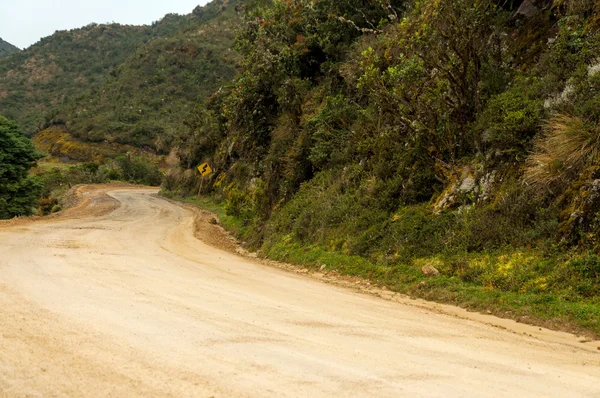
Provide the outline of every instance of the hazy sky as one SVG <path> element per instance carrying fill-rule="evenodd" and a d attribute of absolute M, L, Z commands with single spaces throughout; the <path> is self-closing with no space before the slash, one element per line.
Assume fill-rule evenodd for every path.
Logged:
<path fill-rule="evenodd" d="M 209 0 L 0 0 L 0 37 L 6 41 L 21 48 L 25 48 L 56 31 L 81 27 L 93 22 L 98 23 L 115 22 L 123 24 L 149 24 L 169 13 L 185 14 L 189 13 L 198 5 L 205 5 Z"/>

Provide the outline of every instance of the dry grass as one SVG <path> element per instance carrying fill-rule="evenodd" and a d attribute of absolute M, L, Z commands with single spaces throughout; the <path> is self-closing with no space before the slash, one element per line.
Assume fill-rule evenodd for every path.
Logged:
<path fill-rule="evenodd" d="M 546 133 L 536 143 L 536 149 L 528 158 L 524 179 L 528 184 L 541 188 L 551 188 L 558 183 L 568 181 L 585 167 L 597 159 L 600 153 L 600 143 L 599 130 L 596 126 L 590 127 L 580 117 L 569 115 L 557 115 L 548 122 L 545 127 Z"/>
<path fill-rule="evenodd" d="M 569 15 L 576 15 L 587 14 L 592 12 L 598 9 L 600 1 L 596 0 L 554 0 L 554 7 L 560 7 L 565 9 Z"/>

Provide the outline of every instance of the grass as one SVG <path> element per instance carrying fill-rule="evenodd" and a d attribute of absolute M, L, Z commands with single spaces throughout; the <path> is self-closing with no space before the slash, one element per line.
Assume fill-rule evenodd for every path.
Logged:
<path fill-rule="evenodd" d="M 597 297 L 574 301 L 551 292 L 528 293 L 508 292 L 463 281 L 457 277 L 440 276 L 435 278 L 425 277 L 420 270 L 420 263 L 389 266 L 375 264 L 361 257 L 326 251 L 316 246 L 303 247 L 298 244 L 283 241 L 270 248 L 266 255 L 273 260 L 289 262 L 309 268 L 316 269 L 325 263 L 327 270 L 334 270 L 342 274 L 360 277 L 396 292 L 433 301 L 456 305 L 471 310 L 491 313 L 501 317 L 515 319 L 540 326 L 600 337 L 600 301 Z"/>
<path fill-rule="evenodd" d="M 529 156 L 525 173 L 525 181 L 535 186 L 543 188 L 553 184 L 568 173 L 578 175 L 581 169 L 587 164 L 597 159 L 600 152 L 600 143 L 597 130 L 591 128 L 579 117 L 567 115 L 557 115 L 545 125 L 546 134 L 536 142 L 536 151 Z"/>
<path fill-rule="evenodd" d="M 59 161 L 53 162 L 55 161 L 51 161 L 41 160 L 43 161 L 38 161 L 36 169 L 41 172 L 48 172 L 57 169 L 64 171 L 68 170 L 71 166 L 76 166 L 82 163 L 79 162 L 71 163 L 63 163 Z"/>
<path fill-rule="evenodd" d="M 456 305 L 469 310 L 490 313 L 500 317 L 515 319 L 523 322 L 596 338 L 600 337 L 600 297 L 593 295 L 587 298 L 545 289 L 545 284 L 540 283 L 541 287 L 524 292 L 504 291 L 493 286 L 493 278 L 479 278 L 477 282 L 468 282 L 458 276 L 446 276 L 451 274 L 446 268 L 454 259 L 444 261 L 436 258 L 415 259 L 405 263 L 387 264 L 378 264 L 364 257 L 327 250 L 317 245 L 301 245 L 288 234 L 267 247 L 262 247 L 262 254 L 272 260 L 287 262 L 309 269 L 316 270 L 325 265 L 327 271 L 335 271 L 340 274 L 362 278 L 394 292 L 406 294 L 416 298 Z M 225 214 L 225 202 L 217 203 L 210 197 L 180 197 L 169 193 L 161 192 L 166 197 L 193 205 L 216 214 L 224 228 L 240 239 L 245 240 L 252 234 L 251 228 L 235 217 Z M 497 256 L 505 262 L 497 266 L 500 272 L 510 272 L 515 259 L 528 258 L 530 262 L 539 261 L 536 253 L 523 253 L 515 249 L 514 252 Z M 442 271 L 440 276 L 430 279 L 422 274 L 421 268 L 425 263 L 434 264 Z M 467 259 L 460 259 L 475 264 L 489 262 L 490 253 L 474 253 Z"/>

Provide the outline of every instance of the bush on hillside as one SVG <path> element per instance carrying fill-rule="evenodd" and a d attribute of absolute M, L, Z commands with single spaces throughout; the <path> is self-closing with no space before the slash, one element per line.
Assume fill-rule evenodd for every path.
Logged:
<path fill-rule="evenodd" d="M 35 210 L 42 188 L 42 184 L 38 178 L 29 176 L 29 170 L 34 166 L 41 155 L 35 151 L 34 147 L 30 140 L 23 136 L 16 125 L 0 115 L 0 219 L 32 214 Z"/>

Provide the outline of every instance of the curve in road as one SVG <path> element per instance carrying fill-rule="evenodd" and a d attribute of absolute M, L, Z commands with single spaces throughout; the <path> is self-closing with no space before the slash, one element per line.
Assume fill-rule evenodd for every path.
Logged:
<path fill-rule="evenodd" d="M 205 244 L 193 237 L 194 212 L 158 197 L 154 189 L 106 188 L 88 191 L 88 203 L 112 201 L 114 210 L 102 215 L 81 213 L 65 217 L 22 224 L 0 225 L 0 396 L 167 396 L 280 397 L 284 396 L 429 397 L 600 397 L 600 354 L 571 345 L 519 335 L 474 321 L 466 321 L 420 308 L 386 301 L 268 267 Z"/>

